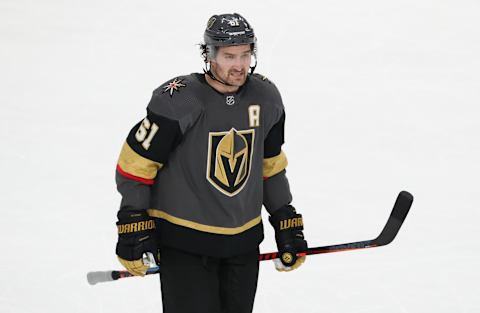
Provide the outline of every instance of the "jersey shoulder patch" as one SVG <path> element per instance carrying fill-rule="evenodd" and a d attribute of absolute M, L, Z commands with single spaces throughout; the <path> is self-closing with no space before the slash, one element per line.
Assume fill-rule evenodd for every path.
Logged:
<path fill-rule="evenodd" d="M 173 97 L 174 93 L 178 92 L 179 93 L 181 88 L 186 87 L 186 82 L 184 82 L 185 78 L 174 78 L 173 80 L 160 87 L 162 89 L 162 93 L 166 93 L 170 95 L 170 97 Z"/>
<path fill-rule="evenodd" d="M 275 84 L 268 78 L 264 75 L 258 73 L 254 73 L 252 76 L 252 82 L 256 87 L 261 89 L 263 92 L 267 92 L 270 96 L 277 97 L 281 96 Z"/>
<path fill-rule="evenodd" d="M 262 81 L 268 82 L 268 83 L 272 84 L 272 83 L 267 77 L 267 76 L 257 73 L 255 73 L 252 75 L 256 78 L 261 80 Z"/>
<path fill-rule="evenodd" d="M 257 93 L 262 94 L 265 100 L 262 104 L 263 116 L 264 120 L 263 121 L 265 130 L 267 134 L 270 129 L 281 119 L 284 113 L 284 107 L 282 98 L 280 93 L 275 84 L 264 75 L 256 73 L 252 75 L 252 82 Z"/>
<path fill-rule="evenodd" d="M 191 75 L 186 75 L 184 76 L 178 76 L 166 82 L 153 91 L 152 97 L 148 106 L 148 110 L 157 115 L 173 120 L 179 121 L 181 127 L 183 132 L 195 121 L 202 111 L 202 107 L 196 96 L 198 88 L 198 81 Z"/>
<path fill-rule="evenodd" d="M 281 95 L 275 84 L 264 75 L 257 73 L 252 74 L 252 82 L 255 87 L 254 88 L 263 94 L 265 98 L 269 99 L 268 103 L 270 104 L 269 107 L 274 110 L 278 110 L 283 111 L 283 103 Z"/>

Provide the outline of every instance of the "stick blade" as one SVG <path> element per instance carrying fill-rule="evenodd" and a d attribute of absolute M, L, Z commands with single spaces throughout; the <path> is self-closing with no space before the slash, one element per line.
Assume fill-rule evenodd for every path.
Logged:
<path fill-rule="evenodd" d="M 398 233 L 403 223 L 407 216 L 413 202 L 413 195 L 407 191 L 401 191 L 397 197 L 393 208 L 390 216 L 385 226 L 379 236 L 375 240 L 374 238 L 373 244 L 377 246 L 381 246 L 386 245 L 392 242 Z"/>

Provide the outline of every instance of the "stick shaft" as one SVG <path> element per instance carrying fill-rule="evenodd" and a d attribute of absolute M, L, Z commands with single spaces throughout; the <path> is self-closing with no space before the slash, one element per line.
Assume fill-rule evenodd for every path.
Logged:
<path fill-rule="evenodd" d="M 398 196 L 388 220 L 379 236 L 375 239 L 341 244 L 322 246 L 310 248 L 297 254 L 298 256 L 330 253 L 348 251 L 371 248 L 387 245 L 392 242 L 398 233 L 408 213 L 413 202 L 413 197 L 408 191 L 401 191 Z M 111 281 L 134 276 L 124 269 L 120 271 L 107 271 L 89 272 L 87 275 L 88 282 L 92 285 L 101 282 Z M 272 252 L 268 253 L 263 253 L 259 255 L 259 261 L 265 261 L 275 259 L 279 257 L 279 252 Z M 146 275 L 158 274 L 161 269 L 157 266 L 148 269 Z"/>

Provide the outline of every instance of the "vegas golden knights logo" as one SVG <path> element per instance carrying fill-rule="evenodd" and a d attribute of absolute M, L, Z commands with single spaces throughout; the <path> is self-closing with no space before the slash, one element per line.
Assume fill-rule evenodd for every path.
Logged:
<path fill-rule="evenodd" d="M 254 129 L 237 131 L 233 127 L 230 131 L 222 132 L 209 132 L 209 141 L 207 165 L 207 180 L 216 188 L 227 196 L 234 196 L 242 190 L 246 183 L 250 173 L 254 142 Z"/>

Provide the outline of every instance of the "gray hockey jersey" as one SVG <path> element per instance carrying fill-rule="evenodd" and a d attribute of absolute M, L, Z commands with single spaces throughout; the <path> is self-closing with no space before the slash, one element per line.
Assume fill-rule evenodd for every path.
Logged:
<path fill-rule="evenodd" d="M 203 74 L 194 73 L 172 79 L 154 91 L 147 109 L 147 116 L 131 129 L 122 149 L 117 166 L 117 187 L 122 196 L 121 210 L 144 209 L 156 219 L 158 240 L 161 246 L 169 246 L 195 253 L 214 256 L 226 257 L 257 249 L 263 238 L 261 210 L 263 204 L 270 213 L 291 201 L 291 197 L 285 171 L 287 160 L 281 149 L 284 139 L 284 127 L 285 115 L 281 96 L 273 83 L 258 74 L 248 76 L 246 83 L 234 94 L 221 94 L 207 83 Z"/>

